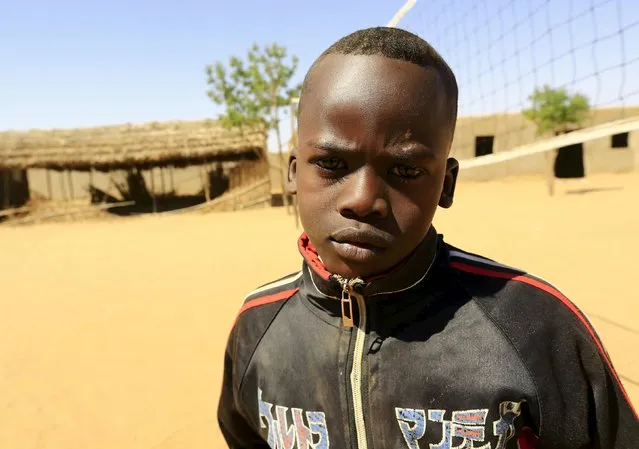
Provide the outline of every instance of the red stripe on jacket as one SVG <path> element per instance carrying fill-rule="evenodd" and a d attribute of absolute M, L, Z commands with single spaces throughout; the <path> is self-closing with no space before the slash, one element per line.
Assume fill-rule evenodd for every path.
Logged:
<path fill-rule="evenodd" d="M 286 300 L 290 298 L 299 291 L 299 287 L 294 289 L 286 290 L 269 295 L 261 297 L 256 298 L 245 302 L 238 313 L 233 326 L 234 328 L 237 320 L 242 314 L 251 309 L 268 304 Z"/>

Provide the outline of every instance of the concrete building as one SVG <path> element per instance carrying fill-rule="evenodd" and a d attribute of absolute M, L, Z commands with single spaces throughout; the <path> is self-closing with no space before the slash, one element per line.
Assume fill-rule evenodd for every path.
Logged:
<path fill-rule="evenodd" d="M 462 171 L 459 178 L 467 180 L 487 180 L 510 176 L 533 175 L 543 175 L 548 169 L 549 163 L 553 163 L 555 176 L 561 178 L 583 177 L 595 173 L 628 172 L 639 168 L 639 130 L 595 140 L 559 149 L 555 160 L 549 162 L 547 158 L 553 153 L 532 155 L 494 165 L 484 166 Z M 536 135 L 536 125 L 519 113 L 459 117 L 453 144 L 452 155 L 461 160 L 511 150 L 520 146 L 532 143 L 544 137 Z M 639 107 L 593 109 L 583 127 L 593 126 L 624 118 L 639 116 Z"/>

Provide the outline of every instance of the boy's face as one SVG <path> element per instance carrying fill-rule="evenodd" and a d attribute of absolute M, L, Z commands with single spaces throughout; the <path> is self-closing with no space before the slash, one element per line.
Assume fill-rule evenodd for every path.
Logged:
<path fill-rule="evenodd" d="M 431 225 L 437 206 L 450 207 L 456 182 L 457 162 L 448 158 L 453 128 L 446 106 L 446 94 L 437 72 L 408 62 L 376 56 L 330 54 L 313 69 L 308 90 L 304 93 L 299 119 L 299 148 L 292 154 L 289 169 L 289 190 L 297 194 L 301 223 L 328 271 L 348 277 L 376 275 L 390 269 L 410 254 L 425 236 Z"/>

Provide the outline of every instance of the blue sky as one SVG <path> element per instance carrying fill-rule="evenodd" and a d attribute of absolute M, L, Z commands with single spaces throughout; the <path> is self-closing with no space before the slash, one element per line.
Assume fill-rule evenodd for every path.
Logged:
<path fill-rule="evenodd" d="M 265 43 L 280 42 L 301 59 L 296 81 L 301 80 L 307 68 L 323 49 L 342 36 L 359 28 L 386 24 L 404 0 L 327 0 L 308 2 L 286 0 L 227 2 L 216 0 L 157 1 L 139 0 L 98 2 L 89 0 L 4 2 L 0 15 L 0 129 L 18 129 L 87 126 L 133 122 L 211 118 L 221 111 L 206 95 L 205 65 L 218 60 L 227 61 L 230 55 L 243 55 L 253 42 Z M 460 87 L 460 111 L 461 115 L 520 110 L 533 86 L 547 82 L 587 93 L 595 105 L 639 104 L 639 1 L 630 0 L 420 0 L 398 26 L 420 34 L 437 48 L 456 71 Z"/>

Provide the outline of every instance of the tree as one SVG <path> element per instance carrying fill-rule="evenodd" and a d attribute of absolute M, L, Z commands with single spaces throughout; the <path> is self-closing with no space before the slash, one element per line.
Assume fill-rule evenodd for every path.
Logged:
<path fill-rule="evenodd" d="M 545 84 L 542 89 L 536 88 L 528 99 L 532 103 L 531 107 L 522 111 L 524 116 L 535 123 L 537 127 L 537 134 L 542 135 L 550 133 L 557 135 L 565 133 L 582 126 L 590 107 L 589 100 L 585 95 L 577 93 L 570 95 L 566 89 L 560 88 L 554 89 Z M 554 161 L 556 154 L 556 150 L 551 153 L 546 153 L 547 166 L 547 182 L 550 195 L 554 194 Z"/>
<path fill-rule="evenodd" d="M 280 114 L 283 108 L 288 107 L 292 98 L 299 96 L 301 85 L 289 87 L 298 65 L 298 58 L 293 55 L 288 61 L 286 48 L 274 43 L 261 48 L 255 43 L 248 51 L 246 61 L 232 55 L 226 68 L 220 61 L 206 67 L 209 88 L 208 95 L 216 104 L 225 106 L 225 111 L 220 117 L 221 124 L 228 128 L 262 127 L 266 132 L 274 131 L 276 135 L 280 162 L 281 185 L 287 208 L 290 206 L 289 197 L 285 193 L 285 178 L 286 164 L 283 157 L 283 148 L 280 130 Z"/>
<path fill-rule="evenodd" d="M 586 96 L 578 93 L 571 95 L 565 89 L 561 88 L 554 89 L 545 84 L 542 89 L 536 88 L 528 99 L 532 104 L 530 108 L 523 111 L 523 115 L 537 125 L 537 133 L 541 135 L 551 132 L 556 135 L 561 134 L 567 131 L 572 127 L 581 127 L 590 108 L 589 100 Z"/>

